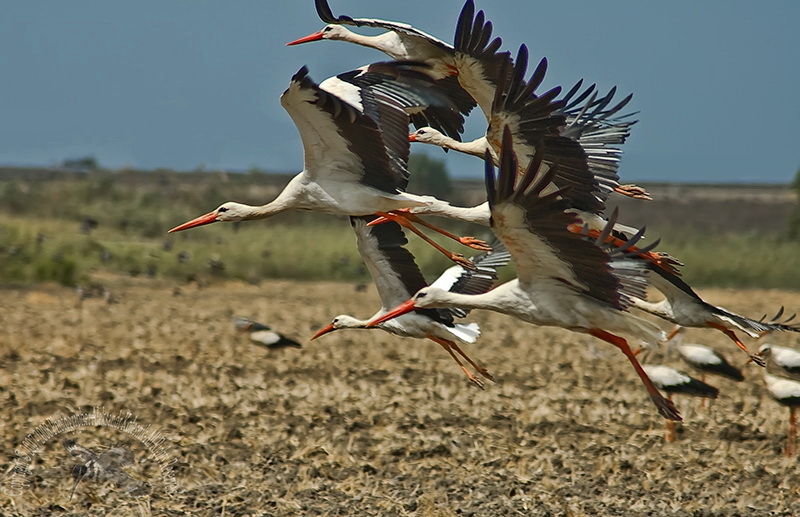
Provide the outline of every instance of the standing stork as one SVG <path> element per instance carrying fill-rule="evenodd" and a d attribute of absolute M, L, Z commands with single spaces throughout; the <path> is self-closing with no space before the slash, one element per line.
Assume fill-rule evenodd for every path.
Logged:
<path fill-rule="evenodd" d="M 764 379 L 768 392 L 773 399 L 782 405 L 789 408 L 789 422 L 785 452 L 785 457 L 791 457 L 796 454 L 797 446 L 797 426 L 796 411 L 800 404 L 800 382 L 795 380 L 773 375 L 765 370 L 764 373 Z"/>
<path fill-rule="evenodd" d="M 643 365 L 644 370 L 656 386 L 663 391 L 667 393 L 667 399 L 672 400 L 673 394 L 678 394 L 699 397 L 703 399 L 710 398 L 714 399 L 718 397 L 719 391 L 716 387 L 710 385 L 701 380 L 696 379 L 683 372 L 668 366 L 662 365 Z M 675 423 L 671 420 L 666 420 L 666 428 L 665 441 L 672 444 L 676 439 L 676 434 Z"/>
<path fill-rule="evenodd" d="M 646 288 L 645 271 L 640 260 L 631 260 L 620 250 L 605 251 L 603 239 L 592 241 L 567 229 L 577 221 L 576 216 L 564 210 L 569 206 L 564 189 L 543 195 L 557 170 L 555 165 L 543 173 L 541 151 L 537 151 L 524 175 L 517 181 L 517 164 L 511 132 L 505 130 L 500 157 L 500 172 L 496 177 L 492 157 L 486 154 L 486 181 L 493 231 L 511 253 L 519 277 L 486 293 L 473 295 L 455 293 L 434 287 L 422 288 L 410 299 L 369 324 L 374 326 L 420 308 L 442 308 L 485 309 L 503 313 L 536 325 L 555 326 L 594 336 L 619 348 L 629 360 L 663 418 L 680 421 L 680 416 L 673 403 L 664 397 L 646 374 L 627 342 L 620 334 L 625 334 L 654 344 L 663 339 L 663 332 L 656 326 L 627 312 L 634 296 L 643 296 Z"/>
<path fill-rule="evenodd" d="M 243 333 L 247 333 L 250 341 L 255 344 L 261 346 L 271 349 L 290 348 L 302 348 L 302 345 L 295 340 L 282 334 L 272 329 L 268 326 L 247 318 L 239 317 L 234 317 L 233 322 L 236 330 Z"/>
<path fill-rule="evenodd" d="M 777 346 L 765 343 L 760 346 L 759 351 L 759 355 L 766 359 L 769 365 L 779 372 L 782 376 L 794 379 L 800 381 L 800 351 L 790 348 Z"/>
<path fill-rule="evenodd" d="M 717 375 L 739 383 L 745 379 L 740 369 L 730 364 L 724 356 L 712 348 L 703 345 L 697 344 L 684 343 L 680 341 L 673 343 L 681 333 L 685 331 L 684 327 L 676 326 L 667 336 L 668 347 L 674 347 L 683 361 L 701 374 L 700 380 L 705 381 L 706 374 Z M 759 355 L 763 355 L 759 349 Z"/>
<path fill-rule="evenodd" d="M 300 133 L 304 149 L 304 170 L 295 176 L 272 202 L 258 207 L 229 201 L 210 212 L 169 230 L 175 232 L 220 221 L 228 222 L 263 219 L 291 209 L 313 210 L 337 215 L 360 216 L 400 209 L 416 207 L 431 213 L 458 211 L 458 207 L 430 196 L 421 196 L 404 192 L 409 177 L 407 166 L 409 151 L 407 110 L 432 104 L 447 105 L 448 101 L 432 83 L 430 78 L 419 71 L 424 65 L 396 62 L 374 64 L 330 78 L 318 85 L 311 80 L 305 67 L 292 77 L 289 87 L 281 96 L 281 104 L 291 116 Z M 426 237 L 416 228 L 410 228 L 450 259 L 469 267 L 472 263 L 459 254 L 448 251 Z M 484 251 L 489 250 L 485 243 L 470 237 L 458 237 L 442 232 L 464 244 Z"/>
<path fill-rule="evenodd" d="M 350 218 L 357 240 L 358 250 L 375 283 L 382 305 L 381 309 L 369 319 L 363 320 L 344 314 L 336 316 L 331 323 L 316 333 L 312 340 L 339 329 L 367 328 L 368 324 L 411 296 L 427 284 L 412 254 L 404 247 L 407 241 L 400 226 L 394 222 L 376 226 L 367 226 L 373 216 Z M 443 347 L 459 365 L 469 380 L 482 388 L 483 383 L 465 367 L 456 354 L 460 355 L 485 378 L 494 380 L 487 370 L 477 364 L 461 350 L 457 342 L 473 344 L 481 333 L 476 323 L 463 324 L 454 322 L 454 317 L 466 317 L 465 311 L 441 309 L 424 309 L 407 314 L 374 327 L 399 336 L 430 339 Z M 473 258 L 475 269 L 466 269 L 460 266 L 454 266 L 445 271 L 432 285 L 460 293 L 480 293 L 490 289 L 497 278 L 496 268 L 509 263 L 510 255 L 500 244 L 491 252 L 484 253 Z"/>

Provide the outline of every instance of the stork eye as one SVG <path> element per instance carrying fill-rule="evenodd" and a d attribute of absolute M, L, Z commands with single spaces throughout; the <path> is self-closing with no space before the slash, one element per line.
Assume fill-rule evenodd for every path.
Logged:
<path fill-rule="evenodd" d="M 427 296 L 427 293 L 420 293 L 415 297 L 418 299 L 425 298 L 423 297 Z"/>
<path fill-rule="evenodd" d="M 426 134 L 426 131 L 424 130 L 418 130 L 417 134 L 420 135 Z"/>
<path fill-rule="evenodd" d="M 220 207 L 218 210 L 219 213 L 226 212 L 229 210 L 228 208 L 224 207 Z"/>
<path fill-rule="evenodd" d="M 328 26 L 326 26 L 323 30 L 323 32 L 328 32 L 332 30 L 332 27 Z"/>

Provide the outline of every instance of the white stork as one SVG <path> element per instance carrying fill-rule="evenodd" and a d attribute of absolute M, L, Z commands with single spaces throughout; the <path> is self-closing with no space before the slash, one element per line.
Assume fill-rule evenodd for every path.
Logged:
<path fill-rule="evenodd" d="M 381 309 L 369 319 L 363 320 L 344 314 L 336 316 L 331 323 L 315 334 L 312 340 L 335 330 L 353 328 L 367 328 L 368 324 L 411 296 L 427 284 L 413 256 L 404 246 L 407 242 L 401 227 L 394 222 L 376 226 L 367 226 L 372 216 L 350 218 L 357 239 L 358 250 L 375 283 L 382 305 Z M 480 367 L 462 351 L 456 342 L 473 344 L 481 333 L 476 323 L 463 324 L 454 322 L 454 317 L 462 317 L 466 315 L 462 310 L 428 309 L 415 311 L 374 327 L 399 336 L 430 339 L 443 347 L 459 365 L 470 381 L 483 388 L 483 383 L 462 364 L 456 353 L 460 355 L 484 377 L 494 380 L 485 368 Z M 501 245 L 497 245 L 492 252 L 487 252 L 472 259 L 476 269 L 466 269 L 460 266 L 454 266 L 445 271 L 432 285 L 441 288 L 463 293 L 479 293 L 489 290 L 497 279 L 496 268 L 509 263 L 510 255 Z"/>
<path fill-rule="evenodd" d="M 433 85 L 431 79 L 419 71 L 424 65 L 396 62 L 374 64 L 330 78 L 318 85 L 311 80 L 305 67 L 292 77 L 289 87 L 281 96 L 281 104 L 291 116 L 300 133 L 304 149 L 304 170 L 295 176 L 272 202 L 258 207 L 228 201 L 215 210 L 169 230 L 174 232 L 216 222 L 263 219 L 291 209 L 313 210 L 337 215 L 356 216 L 415 207 L 430 213 L 458 212 L 459 208 L 430 196 L 421 196 L 404 192 L 408 179 L 407 163 L 409 154 L 407 110 L 432 104 L 447 105 L 448 101 Z M 450 258 L 467 266 L 472 264 L 459 254 L 447 251 L 412 227 L 420 236 Z M 484 251 L 488 249 L 484 242 L 468 237 L 460 238 L 441 232 L 464 244 Z"/>
<path fill-rule="evenodd" d="M 541 156 L 535 156 L 525 174 L 517 182 L 517 163 L 510 131 L 505 131 L 500 159 L 500 174 L 496 178 L 491 156 L 485 156 L 487 188 L 493 231 L 510 251 L 519 277 L 483 294 L 470 295 L 455 293 L 434 287 L 422 288 L 411 299 L 369 324 L 373 326 L 419 308 L 442 308 L 485 309 L 503 313 L 536 325 L 555 326 L 591 335 L 614 345 L 624 353 L 640 378 L 661 415 L 667 419 L 680 420 L 680 416 L 673 403 L 662 395 L 645 373 L 627 342 L 620 333 L 655 344 L 664 338 L 663 332 L 656 326 L 627 312 L 634 296 L 643 296 L 646 287 L 645 272 L 642 260 L 628 260 L 623 252 L 602 250 L 603 239 L 593 242 L 567 229 L 577 220 L 574 214 L 564 211 L 570 204 L 563 196 L 563 189 L 543 196 L 543 191 L 551 181 L 557 167 L 552 167 L 540 177 L 536 177 L 541 171 Z M 621 255 L 612 260 L 612 253 Z"/>
<path fill-rule="evenodd" d="M 394 60 L 422 62 L 431 66 L 427 72 L 448 94 L 455 104 L 461 114 L 467 115 L 476 104 L 471 95 L 466 92 L 459 83 L 454 58 L 454 50 L 453 46 L 433 36 L 404 23 L 376 19 L 354 18 L 344 15 L 334 16 L 327 0 L 316 0 L 315 4 L 318 15 L 327 25 L 321 30 L 286 44 L 290 46 L 314 41 L 329 40 L 345 41 L 376 49 L 386 54 Z M 434 126 L 453 138 L 459 139 L 463 128 L 464 119 L 462 115 L 441 111 L 434 108 L 421 114 L 412 114 L 411 121 L 417 127 Z M 374 36 L 364 36 L 349 30 L 344 25 L 384 29 L 387 32 Z"/>
<path fill-rule="evenodd" d="M 800 381 L 800 351 L 790 348 L 777 346 L 769 344 L 762 344 L 759 349 L 759 355 L 767 360 L 768 365 L 783 376 L 791 378 Z"/>
<path fill-rule="evenodd" d="M 268 326 L 247 318 L 239 317 L 234 317 L 233 322 L 236 330 L 243 333 L 247 333 L 250 341 L 255 344 L 261 346 L 271 349 L 288 348 L 302 348 L 302 345 L 295 340 L 282 334 L 272 329 Z"/>
<path fill-rule="evenodd" d="M 683 372 L 668 366 L 662 365 L 643 365 L 644 370 L 656 386 L 663 391 L 667 393 L 667 399 L 672 400 L 672 394 L 679 394 L 704 398 L 710 398 L 714 399 L 718 397 L 719 391 L 716 387 L 710 385 L 701 380 L 696 379 Z M 676 437 L 675 423 L 670 420 L 666 420 L 666 429 L 665 440 L 670 443 L 675 441 Z"/>
<path fill-rule="evenodd" d="M 705 374 L 717 375 L 739 383 L 745 379 L 740 369 L 730 364 L 724 356 L 712 348 L 707 346 L 691 343 L 675 342 L 675 338 L 684 331 L 684 327 L 676 326 L 667 337 L 668 346 L 675 348 L 683 361 L 701 374 L 700 381 L 705 381 Z M 763 355 L 759 350 L 759 355 Z"/>
<path fill-rule="evenodd" d="M 772 398 L 782 405 L 789 408 L 789 424 L 787 432 L 787 440 L 785 452 L 785 456 L 790 457 L 796 455 L 797 445 L 797 427 L 796 410 L 800 405 L 800 384 L 797 380 L 776 376 L 764 370 L 764 379 L 768 392 Z"/>
<path fill-rule="evenodd" d="M 789 331 L 800 332 L 800 329 L 779 322 L 750 319 L 706 302 L 684 281 L 674 273 L 648 264 L 650 284 L 666 296 L 663 300 L 656 302 L 649 302 L 642 299 L 634 299 L 635 307 L 672 322 L 682 327 L 713 328 L 719 330 L 746 352 L 752 361 L 761 366 L 765 365 L 764 359 L 756 354 L 752 354 L 733 331 L 740 330 L 753 338 L 758 338 L 766 333 L 776 331 Z"/>

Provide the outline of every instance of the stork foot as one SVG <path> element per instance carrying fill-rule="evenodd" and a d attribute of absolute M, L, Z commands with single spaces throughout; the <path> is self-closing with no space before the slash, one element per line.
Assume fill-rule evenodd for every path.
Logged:
<path fill-rule="evenodd" d="M 620 185 L 615 188 L 614 191 L 622 195 L 636 199 L 649 200 L 653 199 L 647 191 L 643 188 L 637 185 L 633 184 L 627 184 L 623 185 Z"/>
<path fill-rule="evenodd" d="M 485 241 L 469 236 L 458 237 L 458 241 L 462 244 L 477 250 L 489 252 L 493 250 Z"/>
<path fill-rule="evenodd" d="M 750 357 L 751 361 L 761 367 L 766 367 L 766 359 L 762 356 L 760 354 L 756 353 L 757 354 L 751 354 Z"/>
<path fill-rule="evenodd" d="M 651 396 L 652 399 L 657 408 L 660 415 L 666 419 L 677 422 L 681 422 L 682 418 L 677 408 L 672 401 L 662 396 L 659 397 Z"/>
<path fill-rule="evenodd" d="M 445 250 L 444 254 L 451 260 L 457 264 L 469 270 L 477 270 L 477 268 L 471 260 L 458 253 L 447 251 Z"/>

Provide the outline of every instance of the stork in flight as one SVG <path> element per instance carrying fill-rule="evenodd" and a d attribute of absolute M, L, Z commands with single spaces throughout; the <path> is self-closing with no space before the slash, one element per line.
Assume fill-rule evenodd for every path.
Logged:
<path fill-rule="evenodd" d="M 541 151 L 537 151 L 524 175 L 517 180 L 517 160 L 513 151 L 513 137 L 507 129 L 504 133 L 500 157 L 499 177 L 495 175 L 492 157 L 488 153 L 485 157 L 487 190 L 493 231 L 511 253 L 518 274 L 517 278 L 483 294 L 470 295 L 455 293 L 434 287 L 422 288 L 410 299 L 369 324 L 374 326 L 420 308 L 442 308 L 485 309 L 503 313 L 536 325 L 555 326 L 591 335 L 612 344 L 625 354 L 643 383 L 660 414 L 667 419 L 680 420 L 680 416 L 673 403 L 664 397 L 648 377 L 622 334 L 655 344 L 664 338 L 663 332 L 652 323 L 636 317 L 626 311 L 635 296 L 643 296 L 646 288 L 646 272 L 642 261 L 629 259 L 619 248 L 608 251 L 603 239 L 590 240 L 567 229 L 578 220 L 575 215 L 565 210 L 569 205 L 564 188 L 548 194 L 542 194 L 557 171 L 555 165 L 543 173 Z"/>
<path fill-rule="evenodd" d="M 426 66 L 405 62 L 389 62 L 374 64 L 330 78 L 318 85 L 311 80 L 305 67 L 292 77 L 289 87 L 281 96 L 281 103 L 298 127 L 304 148 L 304 170 L 295 176 L 272 202 L 258 207 L 228 201 L 215 210 L 169 230 L 174 232 L 216 222 L 263 219 L 291 209 L 313 210 L 337 215 L 360 216 L 406 208 L 419 208 L 428 213 L 448 213 L 462 209 L 430 196 L 421 196 L 404 192 L 409 177 L 407 166 L 409 151 L 407 110 L 421 108 L 434 104 L 446 107 L 449 102 L 428 76 L 419 71 Z M 472 264 L 461 255 L 446 250 L 410 225 L 411 229 L 451 259 L 468 267 Z M 457 237 L 442 231 L 446 235 L 466 245 L 485 251 L 489 247 L 480 240 L 469 237 Z"/>
<path fill-rule="evenodd" d="M 453 114 L 434 109 L 418 115 L 412 115 L 411 120 L 416 127 L 432 126 L 458 141 L 463 130 L 464 117 L 477 105 L 472 95 L 459 83 L 458 74 L 454 59 L 454 50 L 453 46 L 433 36 L 404 23 L 376 19 L 356 18 L 344 15 L 335 16 L 326 0 L 316 0 L 314 5 L 321 20 L 328 24 L 321 30 L 288 43 L 289 46 L 315 41 L 328 40 L 336 40 L 345 41 L 372 48 L 385 53 L 394 60 L 423 62 L 431 66 L 427 73 L 445 90 L 456 105 L 460 113 Z M 365 36 L 347 29 L 345 25 L 357 27 L 383 28 L 386 32 L 375 36 Z"/>
<path fill-rule="evenodd" d="M 392 222 L 376 226 L 367 226 L 374 216 L 350 218 L 357 240 L 358 250 L 375 283 L 382 305 L 381 309 L 369 319 L 363 320 L 344 314 L 336 316 L 331 323 L 316 333 L 312 340 L 339 329 L 365 328 L 372 321 L 407 299 L 427 284 L 412 254 L 405 247 L 407 241 L 401 227 L 396 223 Z M 473 344 L 481 333 L 476 323 L 463 324 L 454 322 L 454 317 L 466 317 L 465 311 L 442 309 L 422 309 L 404 315 L 375 327 L 399 336 L 430 339 L 443 347 L 459 365 L 470 381 L 483 389 L 483 383 L 467 369 L 456 354 L 460 355 L 483 377 L 494 380 L 487 370 L 477 364 L 461 350 L 457 342 Z M 487 252 L 472 258 L 476 269 L 466 269 L 460 266 L 454 266 L 445 271 L 432 285 L 455 292 L 476 294 L 487 291 L 492 288 L 497 277 L 496 269 L 510 262 L 510 254 L 500 245 L 495 245 L 492 252 Z"/>
<path fill-rule="evenodd" d="M 410 140 L 436 144 L 481 157 L 488 150 L 498 165 L 503 128 L 511 128 L 521 176 L 539 145 L 544 147 L 542 156 L 547 163 L 558 162 L 560 166 L 549 191 L 569 185 L 572 208 L 597 237 L 607 221 L 602 217 L 607 197 L 614 191 L 634 197 L 650 199 L 646 191 L 634 185 L 620 185 L 617 173 L 620 151 L 617 146 L 624 142 L 633 122 L 612 118 L 629 103 L 631 95 L 611 107 L 616 89 L 597 100 L 594 84 L 579 94 L 583 82 L 578 83 L 559 100 L 554 100 L 562 91 L 557 87 L 539 95 L 535 93 L 545 77 L 547 61 L 542 59 L 530 78 L 525 78 L 529 59 L 527 47 L 522 45 L 515 60 L 506 51 L 500 51 L 500 39 L 491 40 L 492 24 L 486 20 L 483 11 L 476 12 L 469 2 L 462 11 L 457 27 L 454 51 L 457 68 L 465 72 L 458 77 L 462 84 L 482 85 L 474 91 L 486 117 L 488 128 L 484 136 L 471 142 L 462 143 L 432 128 L 421 128 L 411 135 Z M 487 224 L 489 215 L 488 204 L 483 204 L 471 209 L 463 209 L 446 215 L 458 219 Z M 644 257 L 673 272 L 676 262 L 664 254 L 652 253 Z M 395 213 L 384 216 L 404 224 L 399 218 L 414 221 L 414 214 Z M 615 229 L 633 236 L 637 229 L 618 225 Z M 572 229 L 577 232 L 583 231 L 583 224 L 576 224 Z M 423 214 L 423 209 L 411 209 L 412 213 Z M 625 240 L 614 240 L 615 244 L 620 245 Z"/>
<path fill-rule="evenodd" d="M 682 327 L 713 328 L 723 333 L 748 355 L 752 361 L 761 366 L 765 366 L 765 360 L 758 354 L 752 354 L 734 331 L 739 330 L 754 338 L 758 338 L 770 332 L 781 331 L 800 332 L 799 328 L 776 321 L 754 320 L 706 302 L 683 280 L 676 273 L 648 264 L 650 284 L 666 297 L 658 302 L 649 302 L 644 299 L 634 299 L 635 307 L 672 322 Z M 782 310 L 772 319 L 777 320 L 782 315 Z M 673 330 L 668 339 L 678 331 Z"/>

